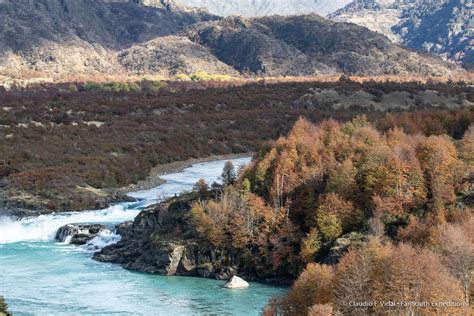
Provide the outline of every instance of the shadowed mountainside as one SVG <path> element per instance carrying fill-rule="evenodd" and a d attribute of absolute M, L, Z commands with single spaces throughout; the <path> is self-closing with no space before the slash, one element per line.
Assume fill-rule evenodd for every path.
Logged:
<path fill-rule="evenodd" d="M 276 16 L 251 19 L 239 17 L 231 17 L 221 20 L 198 24 L 188 28 L 187 35 L 194 41 L 209 47 L 218 58 L 242 72 L 268 74 L 274 76 L 344 72 L 351 74 L 363 73 L 367 75 L 416 73 L 425 75 L 448 74 L 456 68 L 436 59 L 410 52 L 392 43 L 384 36 L 352 24 L 332 22 L 317 15 L 310 15 L 286 17 Z"/>
<path fill-rule="evenodd" d="M 59 0 L 40 0 L 36 1 L 24 0 L 4 0 L 0 5 L 0 16 L 2 23 L 0 30 L 0 55 L 2 59 L 0 66 L 2 72 L 29 71 L 54 75 L 81 73 L 88 74 L 106 74 L 123 72 L 123 68 L 116 58 L 117 52 L 133 45 L 146 42 L 161 36 L 173 34 L 194 23 L 216 18 L 214 16 L 198 10 L 190 10 L 179 7 L 165 0 L 155 1 L 152 6 L 138 4 L 133 1 Z"/>

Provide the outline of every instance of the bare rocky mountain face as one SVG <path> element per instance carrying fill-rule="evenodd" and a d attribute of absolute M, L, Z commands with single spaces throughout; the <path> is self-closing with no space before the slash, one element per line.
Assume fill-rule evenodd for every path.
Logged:
<path fill-rule="evenodd" d="M 38 0 L 3 0 L 0 4 L 0 18 L 3 22 L 0 26 L 0 65 L 1 73 L 14 76 L 19 73 L 26 77 L 31 73 L 44 76 L 84 74 L 93 75 L 114 74 L 124 71 L 116 56 L 121 50 L 164 36 L 176 33 L 195 23 L 217 18 L 200 10 L 186 10 L 164 0 Z M 154 7 L 139 4 L 138 2 L 146 2 Z"/>
<path fill-rule="evenodd" d="M 211 13 L 222 16 L 241 15 L 248 17 L 253 17 L 273 15 L 293 15 L 300 14 L 317 13 L 323 16 L 342 8 L 352 0 L 300 0 L 296 1 L 282 0 L 195 0 L 176 0 L 180 3 L 192 7 L 201 7 L 205 8 Z"/>
<path fill-rule="evenodd" d="M 143 75 L 148 74 L 170 76 L 181 74 L 192 74 L 201 70 L 211 74 L 224 74 L 237 75 L 241 73 L 266 76 L 330 74 L 344 72 L 349 74 L 368 75 L 395 74 L 448 75 L 459 70 L 455 66 L 436 59 L 405 50 L 392 43 L 384 36 L 353 24 L 338 23 L 324 19 L 315 14 L 305 16 L 249 18 L 238 17 L 220 18 L 200 9 L 187 8 L 167 0 L 0 0 L 0 18 L 3 22 L 0 26 L 0 78 L 50 78 L 66 80 L 88 77 Z"/>
<path fill-rule="evenodd" d="M 474 10 L 472 0 L 355 0 L 343 8 L 331 14 L 330 18 L 336 21 L 354 23 L 384 34 L 395 42 L 414 49 L 431 53 L 463 64 L 467 68 L 472 68 L 474 64 Z"/>

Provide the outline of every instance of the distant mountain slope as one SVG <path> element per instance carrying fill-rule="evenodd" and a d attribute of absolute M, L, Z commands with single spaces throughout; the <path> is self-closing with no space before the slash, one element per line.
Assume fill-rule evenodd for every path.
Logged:
<path fill-rule="evenodd" d="M 368 27 L 370 29 L 387 35 L 390 39 L 410 48 L 424 51 L 439 55 L 464 64 L 468 68 L 474 66 L 474 9 L 472 0 L 355 0 L 345 7 L 329 15 L 334 21 L 350 22 Z"/>
<path fill-rule="evenodd" d="M 336 23 L 313 14 L 311 15 L 286 17 L 276 16 L 251 19 L 240 17 L 230 17 L 222 20 L 196 24 L 188 29 L 187 35 L 194 41 L 208 47 L 219 59 L 242 72 L 273 75 L 308 75 L 343 72 L 350 74 L 378 75 L 383 74 L 405 74 L 414 73 L 428 75 L 447 74 L 455 68 L 434 58 L 424 57 L 395 45 L 384 36 L 353 24 Z"/>
<path fill-rule="evenodd" d="M 118 60 L 121 65 L 131 73 L 140 74 L 155 74 L 165 76 L 183 74 L 192 74 L 204 70 L 208 73 L 213 74 L 229 74 L 236 75 L 240 74 L 233 67 L 222 62 L 207 48 L 192 41 L 186 37 L 182 36 L 165 36 L 145 43 L 135 45 L 128 49 L 121 51 L 118 55 Z"/>
<path fill-rule="evenodd" d="M 176 0 L 182 4 L 194 7 L 204 7 L 212 13 L 220 16 L 241 15 L 248 17 L 254 17 L 272 15 L 287 15 L 317 13 L 324 16 L 337 10 L 348 4 L 351 0 L 264 0 Z"/>
<path fill-rule="evenodd" d="M 356 25 L 331 21 L 314 14 L 304 16 L 248 18 L 239 17 L 219 18 L 204 11 L 183 7 L 170 0 L 0 0 L 0 77 L 23 78 L 41 77 L 72 80 L 79 77 L 155 74 L 165 75 L 192 74 L 198 71 L 204 71 L 211 74 L 245 74 L 266 76 L 331 74 L 345 72 L 349 74 L 366 75 L 397 74 L 446 75 L 458 70 L 453 65 L 405 50 L 392 43 L 383 36 Z"/>
<path fill-rule="evenodd" d="M 18 69 L 50 74 L 71 73 L 116 73 L 121 67 L 111 55 L 134 44 L 147 42 L 161 36 L 173 34 L 197 22 L 215 19 L 216 17 L 204 12 L 182 9 L 165 0 L 7 0 L 1 0 L 0 8 L 0 71 L 16 73 Z M 136 4 L 141 1 L 152 2 L 153 7 Z"/>

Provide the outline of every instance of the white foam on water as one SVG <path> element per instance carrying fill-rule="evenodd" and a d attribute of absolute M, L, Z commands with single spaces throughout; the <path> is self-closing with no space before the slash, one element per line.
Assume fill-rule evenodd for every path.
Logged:
<path fill-rule="evenodd" d="M 167 182 L 155 188 L 132 193 L 128 195 L 141 200 L 140 202 L 119 203 L 102 210 L 94 210 L 78 212 L 72 212 L 42 215 L 37 217 L 25 218 L 18 221 L 7 217 L 0 217 L 0 244 L 20 242 L 50 241 L 54 240 L 57 230 L 61 227 L 68 224 L 90 223 L 113 224 L 131 220 L 145 207 L 155 203 L 165 198 L 187 191 L 191 191 L 194 185 L 199 179 L 203 178 L 210 184 L 215 181 L 218 182 L 226 160 L 222 160 L 196 164 L 178 173 L 162 176 Z M 99 235 L 91 241 L 90 249 L 95 249 L 118 241 L 119 235 L 113 234 L 105 235 Z M 235 166 L 244 165 L 249 163 L 251 158 L 245 157 L 231 160 Z"/>
<path fill-rule="evenodd" d="M 109 245 L 114 244 L 120 241 L 122 237 L 122 236 L 108 230 L 104 230 L 106 231 L 103 231 L 97 236 L 91 240 L 85 245 L 81 246 L 83 250 L 95 252 Z"/>
<path fill-rule="evenodd" d="M 70 244 L 72 240 L 72 237 L 74 236 L 67 236 L 65 239 L 64 244 Z"/>
<path fill-rule="evenodd" d="M 0 243 L 10 243 L 24 241 L 45 241 L 54 240 L 57 230 L 63 226 L 72 223 L 116 223 L 129 220 L 135 217 L 140 210 L 128 208 L 134 203 L 120 203 L 122 204 L 113 205 L 103 210 L 98 210 L 78 212 L 73 212 L 42 215 L 37 217 L 27 218 L 17 221 L 7 217 L 0 217 Z"/>

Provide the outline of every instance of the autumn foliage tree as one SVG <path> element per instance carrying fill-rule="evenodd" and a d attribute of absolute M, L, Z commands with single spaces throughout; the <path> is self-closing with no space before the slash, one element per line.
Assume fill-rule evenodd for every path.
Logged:
<path fill-rule="evenodd" d="M 467 131 L 466 132 L 461 142 L 460 147 L 460 155 L 465 162 L 467 163 L 471 170 L 469 171 L 474 172 L 474 125 L 471 125 Z"/>
<path fill-rule="evenodd" d="M 436 251 L 440 254 L 441 260 L 451 272 L 460 282 L 462 287 L 465 300 L 469 303 L 471 294 L 470 292 L 474 282 L 474 237 L 472 232 L 474 231 L 474 218 L 472 217 L 462 223 L 458 224 L 446 224 L 440 227 L 440 232 L 434 247 Z"/>
<path fill-rule="evenodd" d="M 200 178 L 195 184 L 193 188 L 193 190 L 199 193 L 200 198 L 205 198 L 208 193 L 209 189 L 209 186 L 205 180 L 205 179 Z"/>
<path fill-rule="evenodd" d="M 363 229 L 371 218 L 381 221 L 392 237 L 417 219 L 431 226 L 443 222 L 445 215 L 456 208 L 456 196 L 466 179 L 466 163 L 460 159 L 454 142 L 446 136 L 427 136 L 406 134 L 402 129 L 394 128 L 381 135 L 362 115 L 343 125 L 331 119 L 315 126 L 301 117 L 286 138 L 281 138 L 261 152 L 256 160 L 245 172 L 245 177 L 250 181 L 253 192 L 264 198 L 267 204 L 277 210 L 284 209 L 288 218 L 307 234 L 314 228 L 318 229 L 320 236 L 332 240 L 348 232 Z"/>
<path fill-rule="evenodd" d="M 311 262 L 301 274 L 297 281 L 295 282 L 288 295 L 280 299 L 274 300 L 267 308 L 264 314 L 271 315 L 295 315 L 295 316 L 308 314 L 310 307 L 313 307 L 313 311 L 322 307 L 314 307 L 329 304 L 331 304 L 333 294 L 334 270 L 332 266 L 312 263 Z"/>
<path fill-rule="evenodd" d="M 384 242 L 376 238 L 372 238 L 360 248 L 350 250 L 335 267 L 315 264 L 309 264 L 295 283 L 287 295 L 270 303 L 266 310 L 266 315 L 319 315 L 315 312 L 321 312 L 321 315 L 372 315 L 401 315 L 412 314 L 416 315 L 457 314 L 468 314 L 468 306 L 462 304 L 465 298 L 461 284 L 448 270 L 441 262 L 441 258 L 432 251 L 411 246 L 407 244 L 393 245 L 389 242 Z M 445 302 L 453 302 L 455 305 L 446 305 Z"/>
<path fill-rule="evenodd" d="M 226 187 L 220 198 L 195 202 L 192 212 L 192 221 L 199 236 L 213 246 L 251 259 L 247 263 L 253 266 L 257 274 L 278 276 L 285 275 L 294 277 L 303 271 L 287 297 L 271 302 L 265 313 L 291 315 L 343 314 L 356 315 L 398 313 L 433 313 L 464 312 L 460 306 L 350 306 L 350 301 L 468 301 L 472 284 L 472 246 L 471 239 L 472 207 L 459 199 L 462 195 L 468 203 L 471 183 L 469 175 L 472 137 L 470 129 L 462 141 L 455 141 L 446 135 L 427 136 L 407 134 L 403 129 L 396 127 L 381 133 L 362 115 L 345 124 L 332 120 L 327 120 L 315 125 L 300 117 L 288 135 L 264 146 L 250 165 L 236 176 L 235 183 Z"/>

